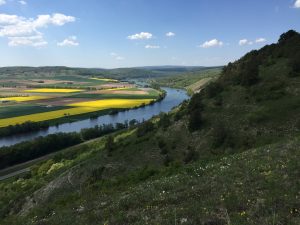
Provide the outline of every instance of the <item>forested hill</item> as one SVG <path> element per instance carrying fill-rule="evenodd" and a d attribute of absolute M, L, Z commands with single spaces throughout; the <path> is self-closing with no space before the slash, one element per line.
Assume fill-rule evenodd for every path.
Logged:
<path fill-rule="evenodd" d="M 109 78 L 120 79 L 144 79 L 162 77 L 166 77 L 186 72 L 197 72 L 209 69 L 213 69 L 215 67 L 206 67 L 172 66 L 165 66 L 147 67 L 125 68 L 108 69 L 94 68 L 75 68 L 58 66 L 48 67 L 0 67 L 0 78 L 9 78 L 11 79 L 15 78 L 20 79 L 33 78 L 35 77 L 40 79 L 43 78 L 54 78 L 60 76 L 96 76 Z"/>
<path fill-rule="evenodd" d="M 201 93 L 194 95 L 188 107 L 188 113 L 190 116 L 190 129 L 196 130 L 206 128 L 211 132 L 217 134 L 213 141 L 213 145 L 217 147 L 228 147 L 247 148 L 276 141 L 280 137 L 294 135 L 300 129 L 300 117 L 299 119 L 300 108 L 300 34 L 294 31 L 289 31 L 281 35 L 278 43 L 266 46 L 259 50 L 255 50 L 247 54 L 239 60 L 233 63 L 229 63 L 224 69 L 220 77 L 216 82 L 212 83 Z"/>
<path fill-rule="evenodd" d="M 93 224 L 159 224 L 242 225 L 257 224 L 296 225 L 300 224 L 299 184 L 300 170 L 299 158 L 300 130 L 300 34 L 294 31 L 289 31 L 282 35 L 277 43 L 249 53 L 239 60 L 224 67 L 220 78 L 209 84 L 199 93 L 194 95 L 189 102 L 184 102 L 179 108 L 132 128 L 61 151 L 60 153 L 47 161 L 32 166 L 30 173 L 23 177 L 0 183 L 0 224 Z"/>

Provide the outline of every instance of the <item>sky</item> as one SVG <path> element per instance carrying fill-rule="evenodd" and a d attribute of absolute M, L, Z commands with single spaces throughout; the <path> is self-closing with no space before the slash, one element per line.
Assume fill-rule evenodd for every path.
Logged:
<path fill-rule="evenodd" d="M 300 0 L 205 0 L 58 0 L 0 0 L 0 67 L 7 66 L 61 66 L 107 68 L 167 65 L 194 66 L 219 66 L 238 59 L 250 50 L 258 49 L 267 44 L 276 43 L 281 34 L 291 29 L 300 32 Z"/>

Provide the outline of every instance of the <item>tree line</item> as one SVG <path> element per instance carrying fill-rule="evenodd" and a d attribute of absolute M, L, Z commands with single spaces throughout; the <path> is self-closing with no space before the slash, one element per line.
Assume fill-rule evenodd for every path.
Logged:
<path fill-rule="evenodd" d="M 67 133 L 62 133 L 52 134 L 45 137 L 39 137 L 35 140 L 23 142 L 12 146 L 0 148 L 0 170 L 8 167 L 41 157 L 48 154 L 59 151 L 65 148 L 73 146 L 95 138 L 97 138 L 116 131 L 134 126 L 139 122 L 136 120 L 132 120 L 124 123 L 118 123 L 115 125 L 112 124 L 96 126 L 93 128 L 89 128 L 83 129 L 79 132 Z"/>

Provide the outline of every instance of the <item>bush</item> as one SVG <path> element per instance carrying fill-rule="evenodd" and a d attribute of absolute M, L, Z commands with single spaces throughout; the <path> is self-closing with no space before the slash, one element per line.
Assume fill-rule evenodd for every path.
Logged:
<path fill-rule="evenodd" d="M 189 121 L 189 129 L 190 131 L 194 131 L 199 130 L 202 126 L 203 122 L 202 118 L 202 114 L 200 113 L 202 113 L 201 109 L 197 109 L 193 110 L 190 114 Z"/>
<path fill-rule="evenodd" d="M 199 129 L 201 128 L 203 123 L 202 118 L 203 105 L 202 102 L 202 95 L 199 93 L 193 96 L 188 106 L 189 120 L 189 129 L 190 131 L 194 131 Z"/>
<path fill-rule="evenodd" d="M 83 141 L 79 133 L 58 133 L 56 134 L 52 134 L 45 137 L 40 137 L 32 141 L 25 142 L 8 147 L 4 147 L 0 148 L 0 169 L 20 163 L 21 163 L 43 156 L 47 154 L 55 152 L 68 147 L 73 146 L 82 142 Z"/>
<path fill-rule="evenodd" d="M 107 150 L 108 156 L 111 156 L 112 151 L 115 149 L 115 145 L 113 135 L 112 137 L 111 135 L 107 137 L 105 144 L 105 149 Z"/>
<path fill-rule="evenodd" d="M 195 161 L 198 159 L 198 155 L 194 148 L 195 147 L 189 146 L 188 147 L 188 148 L 186 152 L 184 154 L 184 158 L 183 160 L 185 164 L 186 162 L 186 164 L 190 162 Z"/>
<path fill-rule="evenodd" d="M 222 146 L 225 147 L 233 147 L 234 145 L 234 141 L 231 132 L 231 130 L 226 127 L 223 123 L 219 121 L 214 126 L 212 132 L 212 148 L 218 148 Z"/>
<path fill-rule="evenodd" d="M 137 136 L 140 137 L 141 137 L 154 130 L 154 125 L 151 121 L 147 121 L 143 123 L 138 127 L 137 132 Z"/>
<path fill-rule="evenodd" d="M 211 82 L 204 90 L 205 94 L 210 98 L 212 98 L 216 96 L 222 92 L 223 90 L 223 88 L 219 82 Z"/>
<path fill-rule="evenodd" d="M 159 116 L 160 118 L 159 122 L 159 126 L 163 128 L 164 129 L 165 129 L 171 125 L 170 115 L 169 117 L 169 115 L 165 113 L 161 113 Z"/>

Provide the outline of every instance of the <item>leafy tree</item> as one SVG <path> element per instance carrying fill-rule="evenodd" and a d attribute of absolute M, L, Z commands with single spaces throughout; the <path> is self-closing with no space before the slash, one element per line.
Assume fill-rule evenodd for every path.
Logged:
<path fill-rule="evenodd" d="M 159 126 L 163 128 L 164 129 L 165 129 L 171 125 L 171 121 L 169 115 L 165 113 L 161 113 L 159 117 L 160 117 L 159 124 Z"/>
<path fill-rule="evenodd" d="M 113 135 L 112 137 L 111 135 L 109 136 L 108 137 L 105 144 L 105 148 L 107 151 L 109 156 L 110 156 L 112 151 L 114 150 L 115 146 Z"/>
<path fill-rule="evenodd" d="M 190 131 L 194 131 L 198 130 L 202 127 L 203 123 L 202 117 L 202 113 L 201 109 L 197 109 L 193 110 L 190 114 L 189 119 L 189 129 Z"/>
<path fill-rule="evenodd" d="M 280 36 L 280 38 L 278 42 L 281 44 L 285 43 L 286 41 L 293 37 L 298 36 L 299 36 L 299 32 L 298 34 L 297 32 L 293 30 L 289 30 L 288 32 L 284 33 Z"/>
<path fill-rule="evenodd" d="M 152 131 L 153 129 L 154 131 L 154 125 L 151 121 L 147 121 L 143 123 L 138 127 L 137 132 L 137 136 L 140 137 L 141 137 L 147 134 L 147 133 Z"/>

